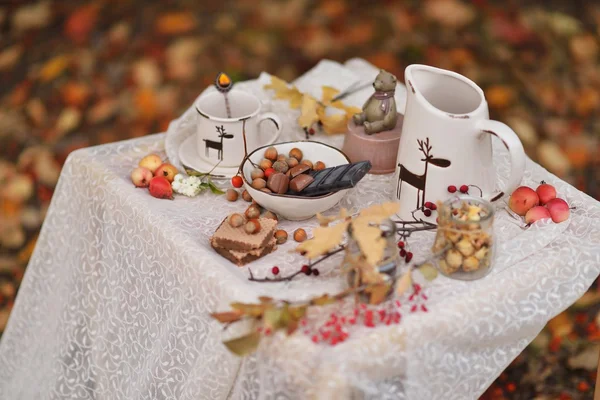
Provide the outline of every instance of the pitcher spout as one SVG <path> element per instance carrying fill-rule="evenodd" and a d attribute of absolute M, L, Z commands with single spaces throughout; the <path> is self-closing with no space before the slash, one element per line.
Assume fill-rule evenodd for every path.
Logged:
<path fill-rule="evenodd" d="M 483 92 L 473 81 L 457 73 L 425 65 L 414 64 L 407 67 L 405 71 L 405 80 L 408 87 L 407 102 L 407 109 L 410 102 L 414 106 L 426 108 L 428 112 L 445 115 L 451 118 L 465 118 L 487 109 L 487 106 Z"/>

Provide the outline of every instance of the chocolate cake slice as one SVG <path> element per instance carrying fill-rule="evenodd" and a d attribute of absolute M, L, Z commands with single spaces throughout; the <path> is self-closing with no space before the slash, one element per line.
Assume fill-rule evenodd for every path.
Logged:
<path fill-rule="evenodd" d="M 264 256 L 274 251 L 277 247 L 275 238 L 273 237 L 268 243 L 265 247 L 257 249 L 246 251 L 238 251 L 222 248 L 215 244 L 214 240 L 211 240 L 211 245 L 215 250 L 219 254 L 233 263 L 239 266 L 243 266 Z"/>

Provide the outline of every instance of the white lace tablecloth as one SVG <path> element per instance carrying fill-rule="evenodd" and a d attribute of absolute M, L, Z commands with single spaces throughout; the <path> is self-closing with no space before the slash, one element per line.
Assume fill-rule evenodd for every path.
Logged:
<path fill-rule="evenodd" d="M 501 208 L 497 213 L 495 231 L 498 256 L 493 272 L 479 281 L 461 282 L 440 277 L 427 287 L 429 313 L 407 314 L 399 325 L 356 331 L 347 341 L 336 346 L 314 344 L 300 332 L 287 339 L 277 335 L 264 341 L 258 353 L 243 360 L 229 353 L 221 343 L 222 327 L 208 313 L 225 308 L 232 300 L 251 301 L 263 294 L 294 300 L 345 287 L 333 260 L 322 264 L 319 278 L 301 275 L 291 282 L 272 284 L 249 282 L 247 269 L 235 266 L 212 251 L 208 239 L 226 214 L 245 209 L 245 202 L 230 203 L 207 192 L 195 198 L 176 197 L 174 202 L 152 198 L 146 190 L 134 188 L 129 179 L 130 170 L 149 152 L 165 153 L 165 134 L 78 150 L 68 157 L 0 346 L 0 399 L 332 399 L 355 398 L 380 399 L 476 399 L 542 328 L 546 322 L 580 297 L 600 273 L 600 204 L 528 160 L 523 184 L 534 186 L 542 179 L 556 186 L 560 196 L 576 207 L 569 220 L 561 224 L 539 223 L 525 230 Z M 368 176 L 341 202 L 344 207 L 356 209 L 391 198 L 390 176 Z M 273 265 L 278 265 L 284 275 L 302 265 L 302 257 L 288 252 L 295 244 L 290 240 L 276 252 L 249 265 L 256 276 L 265 276 Z M 424 258 L 434 238 L 431 231 L 410 238 L 415 261 Z M 507 175 L 508 157 L 497 142 L 494 148 L 500 177 Z M 290 232 L 300 226 L 309 229 L 317 225 L 315 220 L 300 222 L 281 221 L 280 227 Z M 189 110 L 169 128 L 184 131 L 191 122 Z M 296 134 L 292 123 L 285 126 L 282 141 Z M 341 137 L 323 139 L 340 145 Z M 283 106 L 273 103 L 273 111 L 280 113 Z M 283 121 L 293 121 L 294 115 L 288 112 Z"/>

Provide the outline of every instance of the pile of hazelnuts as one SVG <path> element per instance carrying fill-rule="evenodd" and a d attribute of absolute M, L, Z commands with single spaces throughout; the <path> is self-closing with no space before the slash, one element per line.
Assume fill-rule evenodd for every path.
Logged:
<path fill-rule="evenodd" d="M 327 168 L 321 160 L 314 163 L 307 159 L 303 159 L 303 152 L 298 148 L 292 148 L 287 155 L 283 154 L 279 154 L 276 148 L 272 146 L 265 150 L 264 157 L 258 164 L 254 164 L 255 167 L 251 173 L 251 186 L 255 189 L 268 193 L 277 193 L 282 194 L 286 192 L 288 185 L 282 185 L 281 180 L 276 180 L 270 177 L 274 175 L 282 174 L 286 176 L 285 180 L 289 185 L 297 175 L 303 174 L 310 170 L 318 171 Z M 232 185 L 237 188 L 241 187 L 244 183 L 240 175 L 232 177 Z M 291 188 L 295 188 L 292 184 Z"/>

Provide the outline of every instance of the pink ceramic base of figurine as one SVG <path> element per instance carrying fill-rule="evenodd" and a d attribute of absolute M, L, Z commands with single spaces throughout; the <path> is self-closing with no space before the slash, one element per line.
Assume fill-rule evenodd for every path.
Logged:
<path fill-rule="evenodd" d="M 348 132 L 346 135 L 342 151 L 347 155 L 351 162 L 356 162 L 368 160 L 372 163 L 372 167 L 369 174 L 385 174 L 394 172 L 396 167 L 396 161 L 403 121 L 403 115 L 399 114 L 395 128 L 391 130 L 369 135 L 364 132 L 364 126 L 357 126 L 351 117 L 348 124 Z"/>

